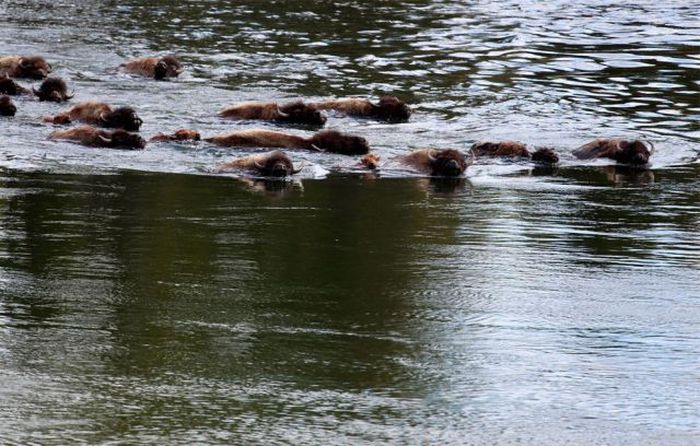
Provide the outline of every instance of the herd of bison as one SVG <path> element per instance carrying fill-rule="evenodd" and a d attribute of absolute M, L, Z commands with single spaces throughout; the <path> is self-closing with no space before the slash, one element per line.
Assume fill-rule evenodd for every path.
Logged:
<path fill-rule="evenodd" d="M 221 118 L 244 120 L 260 120 L 303 124 L 321 127 L 326 123 L 325 110 L 334 110 L 345 115 L 363 117 L 390 122 L 406 122 L 411 114 L 411 108 L 395 96 L 382 96 L 376 104 L 366 99 L 353 98 L 329 100 L 311 103 L 300 101 L 283 104 L 271 102 L 244 102 L 224 108 L 218 113 Z M 56 115 L 44 117 L 42 121 L 56 125 L 86 124 L 52 132 L 50 139 L 72 141 L 89 147 L 128 149 L 144 149 L 147 141 L 137 134 L 142 123 L 133 107 L 114 107 L 102 102 L 89 101 L 79 103 Z M 306 137 L 284 132 L 264 129 L 247 129 L 215 135 L 202 140 L 221 146 L 305 150 L 353 155 L 362 155 L 359 165 L 369 169 L 378 169 L 382 164 L 380 158 L 371 152 L 367 139 L 333 130 L 323 130 Z M 452 177 L 462 175 L 476 157 L 502 158 L 527 161 L 541 165 L 554 165 L 560 161 L 553 148 L 542 147 L 529 150 L 525 144 L 514 141 L 476 142 L 467 154 L 455 149 L 421 149 L 389 160 L 426 175 Z M 33 95 L 41 101 L 65 102 L 72 98 L 65 81 L 57 77 L 48 77 L 51 67 L 42 56 L 6 56 L 0 58 L 0 116 L 14 116 L 17 110 L 10 96 Z M 599 138 L 572 152 L 579 159 L 609 158 L 619 163 L 640 166 L 647 165 L 654 149 L 652 143 L 636 140 Z M 284 177 L 298 173 L 288 155 L 281 151 L 274 151 L 238 158 L 217 167 L 218 172 L 241 172 L 256 176 Z M 134 59 L 118 67 L 124 72 L 160 80 L 177 76 L 183 71 L 182 64 L 173 56 Z M 200 134 L 195 130 L 181 129 L 172 134 L 157 133 L 148 142 L 171 141 L 200 141 Z M 39 88 L 28 89 L 17 83 L 16 77 L 43 80 Z"/>

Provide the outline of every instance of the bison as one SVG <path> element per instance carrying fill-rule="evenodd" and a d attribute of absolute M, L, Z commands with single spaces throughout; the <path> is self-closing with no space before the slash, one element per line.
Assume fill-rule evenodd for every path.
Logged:
<path fill-rule="evenodd" d="M 181 141 L 200 141 L 201 139 L 200 133 L 196 131 L 188 129 L 179 129 L 174 133 L 170 135 L 162 133 L 159 133 L 153 136 L 149 140 L 149 142 L 158 142 Z"/>
<path fill-rule="evenodd" d="M 8 77 L 24 78 L 41 79 L 46 78 L 52 69 L 43 57 L 39 56 L 5 56 L 0 58 L 0 73 L 5 73 Z"/>
<path fill-rule="evenodd" d="M 122 129 L 110 131 L 96 128 L 91 126 L 82 126 L 64 130 L 56 131 L 50 134 L 49 138 L 55 140 L 67 140 L 91 147 L 131 149 L 134 150 L 145 148 L 146 141 L 137 134 L 130 133 Z"/>
<path fill-rule="evenodd" d="M 162 80 L 168 77 L 177 77 L 184 71 L 180 62 L 172 55 L 160 57 L 149 57 L 133 59 L 119 66 L 125 72 L 153 78 L 157 80 Z"/>
<path fill-rule="evenodd" d="M 250 155 L 219 165 L 216 170 L 217 173 L 236 171 L 244 171 L 252 174 L 256 176 L 277 177 L 284 177 L 298 173 L 301 169 L 294 169 L 293 163 L 287 155 L 280 151 L 273 151 L 267 153 Z"/>
<path fill-rule="evenodd" d="M 64 102 L 74 97 L 74 95 L 67 92 L 67 85 L 63 79 L 56 77 L 50 77 L 43 81 L 38 90 L 33 88 L 32 92 L 42 101 Z"/>
<path fill-rule="evenodd" d="M 13 103 L 10 97 L 6 95 L 2 95 L 0 98 L 0 116 L 14 116 L 17 110 L 16 106 Z"/>
<path fill-rule="evenodd" d="M 348 155 L 357 154 L 365 154 L 369 152 L 369 146 L 365 138 L 346 134 L 333 130 L 327 130 L 319 132 L 308 138 L 283 132 L 260 129 L 247 129 L 249 130 L 234 131 L 208 138 L 204 140 L 221 146 L 244 147 L 265 147 L 295 149 L 304 149 L 344 154 Z"/>
<path fill-rule="evenodd" d="M 79 103 L 69 109 L 54 116 L 44 118 L 44 122 L 59 124 L 67 124 L 76 121 L 83 122 L 109 128 L 120 128 L 129 131 L 138 131 L 143 121 L 138 116 L 132 107 L 119 107 L 114 109 L 107 104 L 93 101 Z"/>
<path fill-rule="evenodd" d="M 399 156 L 395 160 L 412 168 L 422 173 L 425 173 L 431 176 L 450 177 L 454 177 L 462 175 L 470 164 L 474 162 L 474 153 L 470 151 L 470 156 L 468 160 L 466 155 L 459 151 L 454 149 L 420 149 L 412 152 L 407 155 Z"/>
<path fill-rule="evenodd" d="M 552 165 L 559 162 L 559 158 L 553 149 L 545 147 L 537 149 L 533 154 L 528 150 L 526 145 L 517 141 L 500 141 L 498 142 L 478 142 L 471 146 L 471 150 L 477 157 L 506 158 L 517 160 L 522 158 L 529 159 L 536 163 L 546 165 Z"/>
<path fill-rule="evenodd" d="M 599 138 L 576 149 L 573 153 L 577 158 L 585 160 L 600 158 L 608 158 L 622 164 L 637 165 L 648 165 L 649 159 L 654 152 L 654 145 L 650 142 L 645 142 L 638 140 L 630 140 L 615 138 Z"/>
<path fill-rule="evenodd" d="M 332 109 L 352 116 L 367 117 L 390 122 L 407 122 L 411 114 L 411 109 L 402 101 L 394 96 L 382 96 L 377 105 L 366 99 L 356 98 L 349 98 L 323 101 L 310 104 L 320 110 L 327 110 Z"/>
<path fill-rule="evenodd" d="M 219 112 L 219 116 L 232 119 L 261 120 L 275 121 L 322 126 L 326 121 L 326 117 L 317 109 L 313 106 L 302 101 L 296 101 L 281 105 L 274 102 L 244 102 L 227 107 Z"/>
<path fill-rule="evenodd" d="M 0 73 L 0 94 L 3 94 L 13 96 L 25 94 L 31 94 L 31 91 L 23 87 L 17 83 L 6 74 L 8 73 Z"/>

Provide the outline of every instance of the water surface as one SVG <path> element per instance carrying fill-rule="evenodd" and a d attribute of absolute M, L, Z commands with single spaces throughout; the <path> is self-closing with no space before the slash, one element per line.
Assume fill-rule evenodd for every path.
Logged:
<path fill-rule="evenodd" d="M 0 5 L 2 54 L 43 53 L 76 91 L 75 101 L 93 99 L 138 107 L 146 136 L 187 126 L 208 134 L 261 124 L 221 122 L 214 112 L 239 100 L 399 95 L 415 106 L 412 121 L 400 125 L 330 116 L 328 127 L 363 135 L 383 158 L 425 146 L 466 148 L 477 139 L 508 138 L 557 147 L 563 161 L 557 169 L 536 169 L 526 164 L 478 162 L 462 180 L 431 180 L 400 171 L 369 175 L 357 173 L 348 157 L 295 153 L 307 166 L 296 181 L 270 182 L 211 175 L 213 165 L 247 151 L 162 143 L 142 152 L 100 151 L 45 139 L 53 129 L 38 120 L 65 107 L 18 98 L 18 116 L 0 121 L 0 444 L 441 444 L 575 444 L 686 445 L 700 443 L 700 290 L 700 185 L 699 2 L 468 2 L 438 1 L 326 2 L 124 1 L 114 2 L 13 0 Z M 650 170 L 574 160 L 571 150 L 597 136 L 645 137 L 658 147 Z M 154 82 L 119 74 L 114 68 L 127 58 L 167 52 L 177 53 L 189 69 L 178 81 Z"/>

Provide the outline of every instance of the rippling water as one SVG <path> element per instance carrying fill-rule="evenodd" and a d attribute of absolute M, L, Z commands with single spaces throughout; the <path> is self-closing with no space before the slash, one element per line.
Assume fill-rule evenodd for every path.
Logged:
<path fill-rule="evenodd" d="M 379 2 L 73 1 L 10 0 L 0 4 L 1 54 L 43 53 L 76 91 L 75 101 L 93 99 L 136 106 L 144 122 L 143 135 L 190 126 L 208 134 L 254 125 L 221 121 L 214 114 L 224 105 L 242 100 L 398 95 L 415 106 L 411 122 L 396 125 L 331 116 L 328 126 L 364 136 L 383 158 L 425 146 L 466 148 L 479 139 L 507 138 L 555 146 L 562 154 L 561 166 L 555 170 L 510 163 L 477 163 L 458 181 L 430 180 L 393 172 L 378 177 L 354 172 L 349 158 L 298 153 L 308 164 L 298 181 L 268 182 L 210 175 L 212 165 L 242 152 L 231 149 L 159 143 L 142 152 L 100 151 L 45 140 L 52 129 L 37 119 L 64 107 L 18 98 L 18 116 L 0 121 L 0 444 L 572 444 L 687 445 L 700 443 L 700 241 L 700 164 L 700 2 L 601 1 Z M 598 136 L 646 137 L 658 147 L 651 170 L 627 169 L 601 161 L 581 163 L 570 155 L 574 148 Z M 152 82 L 123 75 L 114 70 L 124 59 L 165 52 L 177 53 L 189 69 L 178 81 Z"/>

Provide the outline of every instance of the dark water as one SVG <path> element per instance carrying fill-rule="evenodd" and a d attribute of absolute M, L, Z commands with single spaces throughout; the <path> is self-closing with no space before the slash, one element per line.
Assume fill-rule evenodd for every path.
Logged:
<path fill-rule="evenodd" d="M 253 125 L 218 121 L 214 111 L 238 100 L 313 98 L 396 93 L 415 105 L 410 123 L 394 125 L 331 116 L 329 127 L 364 135 L 383 158 L 425 145 L 465 148 L 479 138 L 508 138 L 555 146 L 563 154 L 560 168 L 542 171 L 526 165 L 479 163 L 459 181 L 430 180 L 396 172 L 378 177 L 352 173 L 353 160 L 302 153 L 294 156 L 308 164 L 297 181 L 267 182 L 212 176 L 210 167 L 239 153 L 229 149 L 162 144 L 140 153 L 93 150 L 45 140 L 51 129 L 37 120 L 63 107 L 19 98 L 17 117 L 0 121 L 0 444 L 17 444 L 397 444 L 569 444 L 690 445 L 700 443 L 700 163 L 700 2 L 600 1 L 395 2 L 55 1 L 7 0 L 0 4 L 0 54 L 43 53 L 76 90 L 76 100 L 98 99 L 136 106 L 145 122 L 144 135 L 190 126 L 206 134 Z M 646 137 L 658 147 L 651 170 L 628 170 L 602 162 L 580 163 L 569 154 L 575 147 L 597 136 Z M 152 82 L 121 75 L 113 69 L 127 57 L 176 52 L 189 70 L 174 82 Z"/>

